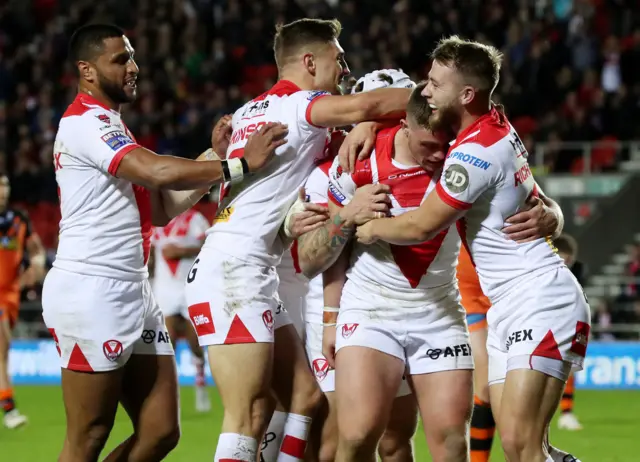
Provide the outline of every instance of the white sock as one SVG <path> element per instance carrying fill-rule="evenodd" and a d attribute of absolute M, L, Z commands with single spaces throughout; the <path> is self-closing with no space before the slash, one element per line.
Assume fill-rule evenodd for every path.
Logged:
<path fill-rule="evenodd" d="M 554 462 L 554 460 L 549 456 L 548 456 L 545 462 Z"/>
<path fill-rule="evenodd" d="M 233 433 L 221 433 L 219 437 L 215 455 L 214 462 L 226 461 L 229 462 L 255 462 L 257 459 L 257 454 L 258 444 L 257 440 L 251 437 Z"/>
<path fill-rule="evenodd" d="M 262 442 L 261 453 L 261 461 L 266 462 L 277 462 L 278 456 L 283 438 L 285 429 L 285 424 L 287 419 L 288 413 L 275 410 Z"/>
<path fill-rule="evenodd" d="M 277 462 L 297 462 L 303 460 L 312 419 L 309 417 L 290 413 L 287 418 L 284 430 L 284 436 Z"/>
<path fill-rule="evenodd" d="M 192 357 L 192 363 L 196 369 L 195 380 L 195 387 L 203 387 L 206 385 L 206 381 L 204 369 L 205 362 L 203 358 L 200 358 L 194 355 Z"/>

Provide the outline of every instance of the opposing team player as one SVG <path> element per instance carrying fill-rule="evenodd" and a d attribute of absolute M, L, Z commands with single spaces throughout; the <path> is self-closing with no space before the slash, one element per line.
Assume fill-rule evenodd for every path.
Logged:
<path fill-rule="evenodd" d="M 240 180 L 245 170 L 255 171 L 269 160 L 278 146 L 285 143 L 286 127 L 276 124 L 267 125 L 249 139 L 242 158 L 231 162 L 200 158 L 200 162 L 156 154 L 138 145 L 121 119 L 119 107 L 135 99 L 138 69 L 133 58 L 133 49 L 120 28 L 109 25 L 94 24 L 78 28 L 70 41 L 70 57 L 78 69 L 79 83 L 78 94 L 62 117 L 56 138 L 53 159 L 60 197 L 62 218 L 56 260 L 45 280 L 42 299 L 44 320 L 56 342 L 61 357 L 63 398 L 65 404 L 67 427 L 60 461 L 96 461 L 111 431 L 119 401 L 123 405 L 134 424 L 134 434 L 113 451 L 106 460 L 161 460 L 177 443 L 179 436 L 177 375 L 172 346 L 167 336 L 163 317 L 151 293 L 147 268 L 152 225 L 165 225 L 171 217 L 187 208 L 214 184 L 232 178 Z M 154 339 L 151 343 L 145 342 L 144 332 L 151 332 Z"/>
<path fill-rule="evenodd" d="M 248 135 L 270 120 L 289 122 L 289 143 L 278 151 L 276 157 L 263 174 L 242 185 L 226 185 L 217 221 L 208 233 L 203 249 L 192 268 L 193 277 L 188 279 L 187 294 L 190 317 L 209 320 L 196 326 L 201 346 L 209 346 L 209 363 L 225 409 L 222 432 L 219 438 L 215 460 L 230 458 L 242 461 L 253 461 L 270 416 L 273 363 L 273 340 L 276 311 L 281 304 L 277 296 L 277 277 L 275 268 L 284 252 L 284 242 L 278 235 L 281 224 L 300 187 L 313 169 L 316 156 L 324 150 L 328 133 L 327 127 L 342 126 L 365 120 L 399 116 L 406 103 L 409 91 L 402 89 L 384 89 L 357 95 L 337 96 L 337 87 L 346 70 L 343 50 L 337 40 L 340 30 L 340 22 L 303 19 L 278 28 L 274 42 L 274 50 L 280 78 L 274 87 L 238 110 L 232 119 L 233 133 L 228 157 L 232 160 L 243 152 Z M 309 426 L 309 417 L 292 421 L 280 451 L 295 460 L 302 459 Z"/>
<path fill-rule="evenodd" d="M 336 386 L 339 439 L 337 461 L 374 461 L 375 449 L 389 419 L 395 396 L 406 371 L 418 403 L 432 457 L 436 461 L 465 460 L 468 453 L 467 427 L 471 416 L 473 386 L 472 381 L 473 362 L 464 311 L 460 305 L 455 275 L 456 258 L 460 240 L 455 227 L 449 227 L 427 242 L 409 247 L 396 246 L 381 242 L 371 247 L 355 243 L 350 260 L 346 252 L 325 274 L 326 290 L 341 292 L 338 318 L 325 325 L 323 339 L 325 356 L 330 357 L 335 347 Z M 450 137 L 446 132 L 434 133 L 426 127 L 429 109 L 421 93 L 424 83 L 414 89 L 407 107 L 407 119 L 397 126 L 379 132 L 371 159 L 357 162 L 352 173 L 343 172 L 337 158 L 329 174 L 329 195 L 332 215 L 339 213 L 340 207 L 351 199 L 357 188 L 369 184 L 386 184 L 390 189 L 391 215 L 400 215 L 416 208 L 436 186 Z"/>
<path fill-rule="evenodd" d="M 528 461 L 539 462 L 562 460 L 566 455 L 548 447 L 545 441 L 548 425 L 560 399 L 564 385 L 572 369 L 582 369 L 590 326 L 589 306 L 579 284 L 554 251 L 549 239 L 529 239 L 523 243 L 507 239 L 502 232 L 505 219 L 532 202 L 539 201 L 537 185 L 530 171 L 524 146 L 504 115 L 491 105 L 491 95 L 498 82 L 501 59 L 500 53 L 492 47 L 453 37 L 441 41 L 432 54 L 433 62 L 424 94 L 433 111 L 428 123 L 435 129 L 453 126 L 457 134 L 445 161 L 444 172 L 436 188 L 416 210 L 397 217 L 374 220 L 357 229 L 359 242 L 370 243 L 381 240 L 398 245 L 409 245 L 428 241 L 459 220 L 461 234 L 478 272 L 483 291 L 493 304 L 487 315 L 490 399 L 506 456 L 512 462 Z"/>
<path fill-rule="evenodd" d="M 195 407 L 198 412 L 208 412 L 211 406 L 210 399 L 206 386 L 204 367 L 205 367 L 204 350 L 199 346 L 197 336 L 189 320 L 184 290 L 185 282 L 190 268 L 204 241 L 204 234 L 210 225 L 207 219 L 196 210 L 191 209 L 173 218 L 165 227 L 155 227 L 152 242 L 154 253 L 154 267 L 152 285 L 153 293 L 164 316 L 167 329 L 172 344 L 175 350 L 176 340 L 181 334 L 186 339 L 192 354 L 196 372 L 195 379 Z M 146 340 L 151 343 L 154 339 L 150 330 L 146 335 Z"/>
<path fill-rule="evenodd" d="M 20 294 L 20 280 L 24 267 L 24 262 L 27 261 L 37 280 L 44 278 L 45 252 L 38 235 L 32 229 L 30 221 L 26 214 L 19 210 L 9 207 L 10 187 L 8 176 L 0 173 L 0 330 L 0 405 L 4 413 L 3 423 L 8 428 L 13 429 L 27 423 L 27 417 L 17 409 L 9 375 L 9 354 L 12 331 L 18 317 Z"/>

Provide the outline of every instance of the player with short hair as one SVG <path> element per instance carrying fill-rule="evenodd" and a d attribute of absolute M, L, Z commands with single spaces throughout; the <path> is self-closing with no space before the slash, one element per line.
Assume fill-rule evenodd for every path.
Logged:
<path fill-rule="evenodd" d="M 464 460 L 468 452 L 467 427 L 471 416 L 473 362 L 464 312 L 458 301 L 459 295 L 455 278 L 456 257 L 460 241 L 456 228 L 450 227 L 425 244 L 408 247 L 396 246 L 381 242 L 371 247 L 354 243 L 350 256 L 345 252 L 325 274 L 325 292 L 341 294 L 337 318 L 324 320 L 323 353 L 332 363 L 335 350 L 337 408 L 339 435 L 337 460 L 347 461 L 373 460 L 376 448 L 388 422 L 394 399 L 405 373 L 415 395 L 423 422 L 429 449 L 435 461 Z M 336 159 L 329 173 L 329 196 L 332 215 L 339 213 L 340 207 L 348 203 L 358 187 L 370 184 L 384 184 L 390 188 L 391 215 L 400 215 L 416 208 L 437 184 L 450 135 L 445 132 L 434 133 L 427 126 L 429 109 L 421 93 L 426 84 L 422 83 L 413 89 L 402 124 L 379 132 L 371 159 L 357 161 L 351 173 L 344 172 Z"/>
<path fill-rule="evenodd" d="M 444 170 L 437 187 L 416 210 L 397 217 L 374 220 L 357 229 L 359 242 L 370 243 L 381 240 L 398 245 L 413 245 L 433 238 L 456 222 L 478 272 L 483 290 L 492 303 L 487 319 L 488 325 L 489 380 L 492 409 L 497 421 L 505 454 L 510 461 L 544 462 L 562 460 L 567 455 L 547 446 L 545 440 L 549 423 L 560 399 L 564 385 L 572 369 L 581 369 L 586 352 L 590 323 L 589 307 L 581 287 L 554 251 L 549 239 L 528 238 L 518 242 L 508 239 L 502 232 L 507 217 L 540 200 L 539 189 L 528 166 L 526 149 L 505 116 L 491 104 L 491 95 L 498 82 L 502 56 L 495 48 L 453 36 L 442 40 L 432 54 L 433 61 L 424 95 L 433 111 L 428 121 L 434 130 L 452 126 L 457 134 L 445 161 Z"/>
<path fill-rule="evenodd" d="M 162 315 L 153 297 L 148 280 L 147 262 L 153 225 L 163 226 L 174 216 L 192 206 L 213 184 L 225 180 L 241 181 L 245 171 L 254 172 L 269 160 L 278 146 L 285 143 L 286 128 L 277 124 L 269 124 L 249 138 L 242 160 L 230 161 L 208 160 L 210 149 L 196 161 L 156 154 L 138 145 L 120 117 L 119 106 L 135 99 L 138 68 L 133 58 L 133 48 L 121 29 L 113 25 L 91 24 L 77 29 L 70 40 L 70 58 L 77 68 L 79 79 L 78 94 L 61 118 L 54 146 L 53 160 L 59 191 L 62 218 L 56 259 L 44 282 L 42 300 L 44 320 L 57 345 L 61 358 L 61 378 L 67 425 L 60 461 L 93 461 L 98 459 L 111 430 L 119 402 L 123 405 L 133 423 L 135 433 L 111 453 L 106 460 L 161 460 L 176 446 L 179 436 L 178 388 L 176 365 Z M 143 337 L 144 331 L 153 332 L 154 342 L 147 343 Z"/>
<path fill-rule="evenodd" d="M 328 137 L 327 127 L 343 126 L 365 120 L 399 116 L 408 98 L 408 89 L 385 89 L 358 95 L 336 95 L 339 82 L 348 70 L 338 38 L 342 26 L 335 20 L 302 19 L 276 28 L 274 51 L 280 79 L 270 90 L 241 107 L 233 116 L 231 144 L 227 156 L 232 160 L 244 151 L 247 136 L 263 124 L 273 120 L 289 122 L 289 143 L 279 151 L 264 173 L 241 185 L 226 184 L 218 215 L 192 270 L 193 277 L 188 279 L 187 297 L 192 321 L 197 317 L 203 321 L 195 325 L 202 346 L 208 346 L 211 371 L 222 398 L 225 414 L 214 460 L 232 458 L 243 461 L 254 461 L 271 412 L 274 328 L 286 322 L 286 312 L 276 313 L 280 304 L 277 294 L 278 281 L 275 269 L 285 249 L 285 241 L 278 236 L 281 225 L 301 186 L 312 170 L 318 154 L 323 153 Z M 281 451 L 293 460 L 302 460 L 311 416 L 291 416 L 291 424 L 283 440 Z"/>
<path fill-rule="evenodd" d="M 337 432 L 334 371 L 322 354 L 323 310 L 324 303 L 322 275 L 318 275 L 310 279 L 306 277 L 298 255 L 299 245 L 306 245 L 295 240 L 277 268 L 280 279 L 279 294 L 287 311 L 297 328 L 303 335 L 308 360 L 317 381 L 326 398 L 322 407 L 314 419 L 310 437 L 308 456 L 313 460 L 334 460 L 337 447 Z M 417 413 L 415 401 L 405 380 L 399 392 L 400 399 L 395 400 L 389 424 L 380 442 L 378 453 L 383 461 L 413 461 L 411 440 L 417 425 Z M 334 131 L 331 135 L 328 158 L 315 167 L 305 184 L 303 196 L 291 207 L 287 217 L 296 217 L 311 213 L 311 207 L 322 206 L 324 211 L 322 219 L 328 218 L 328 204 L 329 170 L 344 138 L 344 132 Z M 369 73 L 355 81 L 350 92 L 357 93 L 382 88 L 412 88 L 416 86 L 405 73 L 390 68 Z M 361 207 L 362 201 L 367 201 L 365 188 L 356 195 L 347 208 Z M 276 411 L 266 436 L 275 439 L 268 433 L 278 434 L 273 421 L 280 417 Z M 339 296 L 337 302 L 325 305 L 338 306 Z"/>
<path fill-rule="evenodd" d="M 17 409 L 9 374 L 9 354 L 12 331 L 18 319 L 20 296 L 20 278 L 28 265 L 28 271 L 33 271 L 36 281 L 44 278 L 46 255 L 38 235 L 32 228 L 30 220 L 25 212 L 9 206 L 10 188 L 9 178 L 3 172 L 0 176 L 0 405 L 4 411 L 3 422 L 6 427 L 12 429 L 25 424 L 29 419 Z"/>

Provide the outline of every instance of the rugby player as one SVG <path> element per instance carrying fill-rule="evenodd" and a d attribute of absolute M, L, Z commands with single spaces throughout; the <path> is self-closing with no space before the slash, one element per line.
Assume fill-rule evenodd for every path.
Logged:
<path fill-rule="evenodd" d="M 428 121 L 434 130 L 453 126 L 458 135 L 450 148 L 438 186 L 416 210 L 397 217 L 370 221 L 356 230 L 359 242 L 369 244 L 381 240 L 398 245 L 410 245 L 427 241 L 457 222 L 463 240 L 477 269 L 483 291 L 492 303 L 488 316 L 488 339 L 490 400 L 506 457 L 512 462 L 539 462 L 563 460 L 567 455 L 548 446 L 547 430 L 571 371 L 581 369 L 586 351 L 590 326 L 589 306 L 580 285 L 556 253 L 549 238 L 528 238 L 517 243 L 502 234 L 506 218 L 530 204 L 541 201 L 539 190 L 528 166 L 526 149 L 505 116 L 491 104 L 491 95 L 498 82 L 502 55 L 494 48 L 454 36 L 441 41 L 432 54 L 433 61 L 424 95 L 433 111 Z"/>
<path fill-rule="evenodd" d="M 9 375 L 9 354 L 12 331 L 18 318 L 20 295 L 20 279 L 25 267 L 25 261 L 29 266 L 29 271 L 33 272 L 34 279 L 41 281 L 44 277 L 44 269 L 46 258 L 44 249 L 36 232 L 32 230 L 31 222 L 25 213 L 17 209 L 9 207 L 10 185 L 8 177 L 4 174 L 0 174 L 0 405 L 4 413 L 3 422 L 6 428 L 13 429 L 27 423 L 28 418 L 17 409 Z"/>
<path fill-rule="evenodd" d="M 467 427 L 471 416 L 473 362 L 464 312 L 459 303 L 455 274 L 456 258 L 460 241 L 456 228 L 452 227 L 424 244 L 409 247 L 391 246 L 382 242 L 372 247 L 354 244 L 350 258 L 346 251 L 325 274 L 325 291 L 341 293 L 338 317 L 326 323 L 323 336 L 323 352 L 332 363 L 335 350 L 337 410 L 339 441 L 336 459 L 342 461 L 375 461 L 375 450 L 388 422 L 395 397 L 405 371 L 416 398 L 425 427 L 428 446 L 435 461 L 464 460 L 468 452 Z M 414 89 L 406 109 L 406 119 L 399 125 L 379 132 L 371 159 L 356 162 L 352 173 L 343 172 L 336 158 L 329 174 L 329 196 L 332 215 L 338 214 L 343 204 L 348 203 L 358 187 L 368 184 L 384 184 L 390 187 L 391 215 L 398 215 L 416 208 L 437 183 L 450 136 L 445 132 L 434 133 L 426 127 L 429 109 L 421 94 L 424 83 Z"/>
<path fill-rule="evenodd" d="M 174 216 L 189 207 L 214 184 L 228 179 L 241 180 L 245 171 L 253 172 L 268 162 L 277 147 L 285 143 L 286 127 L 278 124 L 267 124 L 248 139 L 243 158 L 232 161 L 207 160 L 204 154 L 196 161 L 155 154 L 139 145 L 122 121 L 119 111 L 121 105 L 135 100 L 138 68 L 133 58 L 134 50 L 121 29 L 113 25 L 91 24 L 77 29 L 70 41 L 70 57 L 77 69 L 79 79 L 78 94 L 61 119 L 54 146 L 53 160 L 60 197 L 62 218 L 56 259 L 44 282 L 42 299 L 44 320 L 56 343 L 61 357 L 61 381 L 66 414 L 66 434 L 59 461 L 97 461 L 112 428 L 118 405 L 122 403 L 132 422 L 134 433 L 108 456 L 106 460 L 161 460 L 176 446 L 179 436 L 179 410 L 176 366 L 163 318 L 150 290 L 147 267 L 152 225 L 163 226 Z M 144 332 L 151 332 L 155 341 L 145 342 Z"/>
<path fill-rule="evenodd" d="M 262 438 L 271 415 L 274 327 L 284 324 L 274 316 L 286 318 L 277 295 L 278 280 L 275 269 L 285 249 L 285 243 L 278 235 L 282 223 L 301 186 L 312 170 L 318 154 L 324 151 L 329 127 L 337 127 L 368 120 L 399 116 L 407 101 L 409 89 L 384 89 L 356 95 L 337 95 L 337 87 L 346 70 L 344 53 L 338 41 L 341 26 L 338 21 L 303 19 L 277 28 L 274 43 L 275 60 L 279 70 L 279 79 L 275 86 L 237 110 L 232 119 L 233 133 L 228 155 L 230 161 L 243 153 L 248 135 L 270 120 L 289 122 L 289 143 L 278 150 L 276 156 L 264 173 L 241 185 L 226 184 L 216 222 L 207 233 L 207 238 L 187 280 L 187 298 L 190 315 L 199 336 L 200 345 L 209 347 L 209 365 L 226 410 L 214 460 L 231 458 L 242 461 L 254 461 L 257 457 L 258 443 Z M 303 458 L 311 416 L 295 416 L 289 414 L 291 434 L 286 431 L 280 453 L 290 456 L 289 461 Z"/>
<path fill-rule="evenodd" d="M 279 294 L 297 329 L 303 333 L 307 357 L 316 379 L 326 398 L 320 411 L 314 418 L 306 460 L 335 461 L 337 445 L 337 428 L 334 393 L 335 389 L 334 371 L 322 354 L 323 310 L 323 289 L 322 276 L 318 275 L 310 280 L 305 277 L 299 257 L 298 244 L 305 246 L 304 242 L 294 241 L 290 251 L 285 253 L 278 269 L 280 279 Z M 405 380 L 399 392 L 400 398 L 395 401 L 389 424 L 379 444 L 378 451 L 382 461 L 413 461 L 411 440 L 417 424 L 416 403 Z M 305 183 L 304 194 L 299 202 L 291 208 L 289 214 L 299 210 L 298 206 L 304 199 L 305 212 L 293 213 L 293 217 L 309 212 L 309 208 L 315 204 L 323 207 L 327 218 L 327 192 L 329 184 L 328 171 L 343 140 L 343 133 L 333 131 L 329 148 L 329 157 L 315 168 Z M 405 73 L 395 70 L 381 70 L 372 72 L 355 81 L 352 90 L 353 94 L 380 88 L 411 88 L 416 86 Z M 357 207 L 366 189 L 355 196 L 346 209 Z M 270 434 L 274 428 L 274 421 L 278 416 L 276 412 L 265 437 L 274 438 Z M 326 306 L 337 305 L 333 303 Z"/>

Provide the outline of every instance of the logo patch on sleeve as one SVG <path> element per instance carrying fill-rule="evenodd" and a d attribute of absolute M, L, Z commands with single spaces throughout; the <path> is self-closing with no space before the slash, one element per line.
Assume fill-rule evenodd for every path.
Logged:
<path fill-rule="evenodd" d="M 327 95 L 331 94 L 330 93 L 326 91 L 318 90 L 316 91 L 312 91 L 307 98 L 308 101 L 311 101 L 320 96 Z"/>
<path fill-rule="evenodd" d="M 127 135 L 121 131 L 112 131 L 102 136 L 101 138 L 113 151 L 117 151 L 122 148 L 130 144 L 133 144 L 133 140 Z"/>
<path fill-rule="evenodd" d="M 456 194 L 460 193 L 464 191 L 468 188 L 469 184 L 469 176 L 467 171 L 462 165 L 458 164 L 451 164 L 446 170 L 444 174 L 445 176 L 444 180 L 447 187 L 451 192 Z"/>

